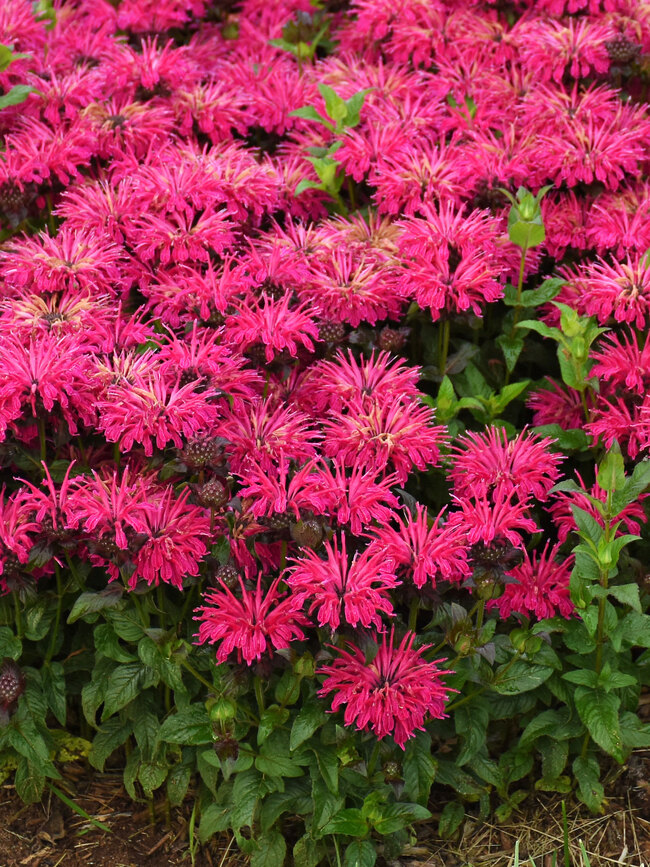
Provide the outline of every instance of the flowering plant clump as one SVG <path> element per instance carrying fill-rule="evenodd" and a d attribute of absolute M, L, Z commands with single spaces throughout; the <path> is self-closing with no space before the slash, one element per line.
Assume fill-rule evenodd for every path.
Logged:
<path fill-rule="evenodd" d="M 63 774 L 62 751 L 72 737 L 92 768 L 121 767 L 129 797 L 169 809 L 192 795 L 200 841 L 228 830 L 255 866 L 371 865 L 398 858 L 429 813 L 435 783 L 440 834 L 453 836 L 467 811 L 504 820 L 534 790 L 573 794 L 595 813 L 603 807 L 607 767 L 650 745 L 650 727 L 636 715 L 641 689 L 650 683 L 650 590 L 646 579 L 650 430 L 650 112 L 650 18 L 645 4 L 626 0 L 400 0 L 276 0 L 111 0 L 5 0 L 0 9 L 0 680 L 0 747 L 20 797 L 35 802 Z"/>

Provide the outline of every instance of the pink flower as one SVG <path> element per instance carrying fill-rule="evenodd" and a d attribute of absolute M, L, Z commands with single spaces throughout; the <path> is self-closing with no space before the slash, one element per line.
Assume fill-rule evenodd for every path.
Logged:
<path fill-rule="evenodd" d="M 379 740 L 391 734 L 397 744 L 404 750 L 404 744 L 418 730 L 423 730 L 426 717 L 445 718 L 444 707 L 450 691 L 441 680 L 442 676 L 451 672 L 439 669 L 436 663 L 426 662 L 423 656 L 429 645 L 414 650 L 415 633 L 407 633 L 397 647 L 394 646 L 394 634 L 391 629 L 390 636 L 383 635 L 374 659 L 367 662 L 365 653 L 358 647 L 348 643 L 349 650 L 335 649 L 339 656 L 331 664 L 321 667 L 317 672 L 326 676 L 318 695 L 324 696 L 333 693 L 332 712 L 344 706 L 344 722 L 346 726 L 355 725 L 358 730 L 371 730 Z"/>
<path fill-rule="evenodd" d="M 254 305 L 249 302 L 244 302 L 236 305 L 236 313 L 226 319 L 226 332 L 231 343 L 243 352 L 252 345 L 259 343 L 264 345 L 266 361 L 271 363 L 277 354 L 285 350 L 294 357 L 298 354 L 298 343 L 310 352 L 314 352 L 314 344 L 310 338 L 318 339 L 318 328 L 313 320 L 307 313 L 308 305 L 304 304 L 291 306 L 291 295 L 287 293 L 277 301 L 263 293 L 261 300 Z"/>
<path fill-rule="evenodd" d="M 519 500 L 526 500 L 530 495 L 537 500 L 545 500 L 559 476 L 559 465 L 564 456 L 548 451 L 554 440 L 523 432 L 509 442 L 505 429 L 492 427 L 482 434 L 470 432 L 458 439 L 454 448 L 454 465 L 449 474 L 454 484 L 455 493 L 459 496 L 485 496 L 496 487 L 506 495 L 514 494 Z"/>
<path fill-rule="evenodd" d="M 231 653 L 236 649 L 238 660 L 244 659 L 248 665 L 262 658 L 262 654 L 289 647 L 292 642 L 303 640 L 304 634 L 301 627 L 307 626 L 308 622 L 301 612 L 302 604 L 294 595 L 283 596 L 278 590 L 280 579 L 276 578 L 266 592 L 258 578 L 256 590 L 247 590 L 240 578 L 240 592 L 241 598 L 237 598 L 225 584 L 221 583 L 221 589 L 207 592 L 204 597 L 206 604 L 198 609 L 199 614 L 195 619 L 201 621 L 198 636 L 198 644 L 219 642 L 216 656 L 219 663 L 225 662 Z"/>
<path fill-rule="evenodd" d="M 346 406 L 346 412 L 330 412 L 330 418 L 324 423 L 325 431 L 324 451 L 327 456 L 339 458 L 346 466 L 357 462 L 370 470 L 381 472 L 392 466 L 399 482 L 404 483 L 413 467 L 423 471 L 427 466 L 437 465 L 440 455 L 439 449 L 444 441 L 446 429 L 442 426 L 433 426 L 433 411 L 428 407 L 418 404 L 414 401 L 402 403 L 395 401 L 374 401 L 368 405 L 358 399 Z"/>
<path fill-rule="evenodd" d="M 97 402 L 99 417 L 98 427 L 110 442 L 117 442 L 122 451 L 129 451 L 136 442 L 142 444 L 146 455 L 151 456 L 155 445 L 159 450 L 171 441 L 178 449 L 183 446 L 183 438 L 189 439 L 199 431 L 211 427 L 217 416 L 217 409 L 210 401 L 210 393 L 203 391 L 199 380 L 194 380 L 182 386 L 167 383 L 158 369 L 153 368 L 148 376 L 136 376 L 133 382 L 120 382 L 109 386 L 105 396 Z"/>
<path fill-rule="evenodd" d="M 534 551 L 531 555 L 523 548 L 523 562 L 505 574 L 515 581 L 506 583 L 503 595 L 497 599 L 489 602 L 489 607 L 497 607 L 501 616 L 505 619 L 515 612 L 527 616 L 534 614 L 539 620 L 553 617 L 557 614 L 566 618 L 570 617 L 575 609 L 569 593 L 569 582 L 574 556 L 565 557 L 560 563 L 555 559 L 559 551 L 560 543 L 549 549 L 548 541 L 542 552 Z"/>
<path fill-rule="evenodd" d="M 642 396 L 646 393 L 650 384 L 650 335 L 641 335 L 638 339 L 633 333 L 609 334 L 589 354 L 595 363 L 591 372 L 594 376 L 598 376 L 607 387 L 621 387 Z"/>
<path fill-rule="evenodd" d="M 468 545 L 463 527 L 441 523 L 442 512 L 431 521 L 424 506 L 417 504 L 415 515 L 397 519 L 397 527 L 384 526 L 375 530 L 369 549 L 392 561 L 397 570 L 405 570 L 412 578 L 415 585 L 420 589 L 429 579 L 434 587 L 440 581 L 460 581 L 472 572 L 467 562 Z"/>
<path fill-rule="evenodd" d="M 513 490 L 506 494 L 502 488 L 496 488 L 490 497 L 466 497 L 458 498 L 461 511 L 450 513 L 449 524 L 458 526 L 465 531 L 468 544 L 473 545 L 480 543 L 488 545 L 494 541 L 505 539 L 515 546 L 522 545 L 522 532 L 535 533 L 540 529 L 529 515 L 530 502 L 516 499 Z"/>
<path fill-rule="evenodd" d="M 307 550 L 302 558 L 295 560 L 286 580 L 296 597 L 303 601 L 311 601 L 309 614 L 317 613 L 319 627 L 327 625 L 334 631 L 339 628 L 342 616 L 345 623 L 355 628 L 359 625 L 366 627 L 374 626 L 381 631 L 382 627 L 381 614 L 393 616 L 393 608 L 387 591 L 395 587 L 400 583 L 395 576 L 392 561 L 378 551 L 356 555 L 349 562 L 345 536 L 341 535 L 340 549 L 336 537 L 333 543 L 325 542 L 326 559 L 322 559 L 315 552 Z"/>
<path fill-rule="evenodd" d="M 146 539 L 134 554 L 133 559 L 135 570 L 129 580 L 129 587 L 134 590 L 139 578 L 144 579 L 148 584 L 157 586 L 161 581 L 182 590 L 184 577 L 197 575 L 200 561 L 207 551 L 205 541 L 210 531 L 210 520 L 205 511 L 188 503 L 189 489 L 185 490 L 178 498 L 174 498 L 173 487 L 168 487 L 160 495 L 150 498 L 144 511 L 144 519 Z"/>
<path fill-rule="evenodd" d="M 634 323 L 638 329 L 646 328 L 650 320 L 650 267 L 644 255 L 627 256 L 626 261 L 609 263 L 603 260 L 590 263 L 576 280 L 581 291 L 581 301 L 587 314 L 596 316 L 602 325 L 612 316 L 618 322 Z"/>

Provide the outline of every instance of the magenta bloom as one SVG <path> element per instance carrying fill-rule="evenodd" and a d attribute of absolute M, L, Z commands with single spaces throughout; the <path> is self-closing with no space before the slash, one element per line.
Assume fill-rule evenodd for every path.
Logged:
<path fill-rule="evenodd" d="M 349 561 L 346 546 L 345 536 L 341 536 L 340 548 L 335 537 L 333 544 L 325 543 L 326 559 L 321 559 L 316 552 L 307 550 L 304 557 L 295 561 L 295 565 L 286 579 L 296 596 L 303 601 L 311 601 L 309 613 L 317 612 L 319 626 L 329 625 L 332 630 L 338 630 L 342 614 L 346 623 L 353 627 L 359 626 L 382 628 L 381 613 L 392 616 L 393 610 L 388 591 L 400 584 L 395 575 L 392 561 L 381 552 L 364 552 Z"/>
<path fill-rule="evenodd" d="M 134 589 L 140 577 L 149 584 L 157 586 L 161 581 L 182 590 L 184 576 L 197 576 L 200 562 L 207 551 L 205 541 L 209 535 L 210 521 L 204 510 L 187 503 L 190 490 L 186 489 L 178 499 L 173 496 L 173 487 L 167 487 L 160 496 L 150 499 L 144 512 L 146 540 L 134 555 L 133 560 L 136 568 L 129 581 L 130 588 Z"/>
<path fill-rule="evenodd" d="M 534 520 L 529 517 L 530 503 L 513 498 L 513 491 L 506 495 L 503 490 L 496 488 L 492 497 L 471 497 L 458 499 L 461 511 L 450 514 L 450 523 L 464 528 L 469 546 L 480 543 L 488 545 L 495 540 L 507 539 L 514 546 L 522 545 L 522 532 L 536 533 L 539 529 Z"/>
<path fill-rule="evenodd" d="M 418 503 L 415 515 L 405 519 L 397 518 L 397 528 L 386 526 L 375 530 L 375 539 L 371 542 L 370 549 L 393 561 L 396 567 L 405 569 L 412 577 L 414 584 L 420 588 L 429 580 L 435 585 L 439 580 L 458 581 L 472 573 L 467 561 L 468 546 L 463 527 L 440 523 L 442 512 L 430 521 L 426 508 Z"/>
<path fill-rule="evenodd" d="M 223 582 L 220 590 L 211 591 L 205 594 L 206 605 L 200 607 L 197 619 L 201 621 L 198 637 L 199 644 L 220 642 L 216 655 L 219 663 L 225 662 L 230 654 L 236 649 L 239 662 L 243 658 L 250 665 L 253 661 L 261 659 L 262 654 L 286 648 L 294 641 L 304 639 L 302 628 L 309 623 L 301 612 L 302 602 L 293 595 L 283 596 L 278 592 L 279 578 L 275 579 L 266 592 L 259 577 L 256 590 L 247 590 L 240 579 L 241 598 L 237 598 Z"/>
<path fill-rule="evenodd" d="M 513 612 L 527 616 L 534 615 L 540 620 L 558 615 L 569 618 L 575 609 L 569 593 L 569 583 L 573 560 L 573 555 L 559 562 L 555 559 L 561 544 L 556 544 L 549 551 L 549 542 L 541 553 L 534 551 L 531 555 L 523 548 L 524 561 L 506 574 L 515 581 L 506 584 L 503 596 L 488 603 L 489 607 L 498 607 L 501 616 L 507 619 Z"/>
<path fill-rule="evenodd" d="M 148 378 L 139 377 L 132 383 L 127 382 L 109 386 L 105 399 L 98 401 L 100 417 L 98 426 L 110 442 L 118 442 L 122 451 L 129 451 L 136 442 L 142 444 L 146 455 L 151 457 L 154 447 L 163 448 L 171 441 L 179 449 L 183 444 L 183 437 L 189 439 L 201 429 L 209 428 L 217 418 L 217 408 L 210 402 L 209 393 L 200 390 L 200 381 L 195 380 L 182 386 L 166 384 L 158 369 L 153 369 Z"/>
<path fill-rule="evenodd" d="M 358 730 L 371 730 L 380 739 L 391 734 L 402 750 L 406 741 L 413 736 L 416 730 L 422 730 L 426 716 L 438 719 L 445 718 L 444 707 L 450 691 L 441 680 L 442 676 L 451 672 L 439 669 L 436 663 L 426 662 L 423 655 L 429 646 L 413 649 L 415 633 L 407 633 L 398 646 L 394 648 L 394 634 L 392 629 L 390 635 L 383 635 L 375 658 L 367 663 L 364 651 L 349 643 L 349 650 L 336 649 L 339 656 L 329 665 L 323 666 L 317 671 L 327 676 L 318 694 L 323 696 L 333 693 L 332 712 L 344 707 L 344 722 L 346 726 L 355 725 Z"/>
<path fill-rule="evenodd" d="M 520 500 L 532 496 L 537 500 L 546 500 L 548 493 L 558 479 L 559 473 L 558 465 L 564 456 L 548 451 L 553 441 L 530 433 L 523 432 L 509 442 L 505 429 L 492 427 L 482 434 L 471 432 L 459 438 L 458 443 L 453 449 L 455 456 L 454 466 L 449 475 L 454 483 L 455 492 L 459 495 L 484 496 L 497 487 L 506 495 L 513 494 Z"/>

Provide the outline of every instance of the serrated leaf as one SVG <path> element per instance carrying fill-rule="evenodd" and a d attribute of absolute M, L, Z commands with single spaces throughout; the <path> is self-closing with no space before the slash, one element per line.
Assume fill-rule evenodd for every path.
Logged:
<path fill-rule="evenodd" d="M 428 809 L 418 804 L 400 803 L 393 803 L 383 807 L 381 815 L 377 818 L 371 820 L 372 827 L 380 834 L 384 836 L 394 833 L 407 827 L 415 822 L 427 820 L 431 818 L 431 814 Z"/>
<path fill-rule="evenodd" d="M 103 723 L 93 739 L 92 746 L 88 756 L 89 761 L 98 771 L 103 771 L 105 763 L 112 753 L 124 744 L 132 732 L 132 726 L 130 722 L 121 721 L 117 716 Z"/>
<path fill-rule="evenodd" d="M 293 848 L 292 855 L 293 855 L 294 867 L 317 867 L 321 862 L 321 852 L 318 842 L 312 839 L 309 834 L 304 834 L 296 843 Z"/>
<path fill-rule="evenodd" d="M 147 798 L 151 798 L 154 791 L 161 787 L 164 783 L 167 777 L 167 765 L 161 762 L 149 761 L 143 761 L 140 765 L 138 773 L 138 779 L 142 787 Z"/>
<path fill-rule="evenodd" d="M 67 716 L 66 693 L 66 684 L 64 670 L 62 664 L 58 662 L 46 663 L 43 667 L 42 687 L 44 696 L 50 709 L 61 726 L 65 726 Z"/>
<path fill-rule="evenodd" d="M 354 808 L 346 808 L 341 810 L 333 817 L 322 830 L 324 834 L 343 834 L 354 837 L 363 837 L 368 833 L 369 829 L 367 822 L 362 815 L 361 810 Z"/>
<path fill-rule="evenodd" d="M 405 747 L 403 763 L 403 773 L 405 788 L 405 792 L 409 798 L 418 803 L 423 804 L 427 803 L 432 784 L 436 774 L 437 764 L 432 755 L 431 738 L 426 732 L 419 732 L 416 736 L 408 741 Z"/>
<path fill-rule="evenodd" d="M 0 628 L 0 657 L 8 657 L 14 660 L 18 660 L 22 654 L 22 642 L 16 637 L 11 629 L 5 625 Z"/>
<path fill-rule="evenodd" d="M 157 679 L 151 669 L 138 663 L 118 666 L 111 674 L 107 683 L 104 698 L 104 708 L 102 716 L 103 721 L 127 705 L 143 691 L 153 685 Z"/>
<path fill-rule="evenodd" d="M 609 587 L 607 593 L 621 603 L 630 607 L 636 612 L 641 613 L 642 611 L 639 588 L 636 582 L 624 585 L 614 585 Z"/>
<path fill-rule="evenodd" d="M 86 592 L 82 593 L 76 600 L 67 619 L 67 623 L 71 624 L 87 615 L 100 611 L 117 607 L 120 603 L 122 598 L 122 589 L 118 585 L 112 584 L 105 590 L 98 593 Z"/>
<path fill-rule="evenodd" d="M 501 335 L 496 339 L 496 343 L 502 351 L 508 372 L 512 373 L 520 356 L 525 344 L 524 338 L 518 334 L 512 336 L 508 335 Z"/>
<path fill-rule="evenodd" d="M 604 798 L 604 789 L 600 781 L 600 769 L 598 763 L 595 758 L 579 756 L 574 761 L 572 767 L 573 773 L 579 785 L 579 794 L 580 798 L 592 812 L 596 813 L 601 811 Z"/>
<path fill-rule="evenodd" d="M 251 856 L 250 863 L 250 867 L 282 867 L 285 861 L 286 853 L 286 844 L 282 835 L 278 829 L 269 829 L 268 831 L 260 835 L 256 841 L 259 847 Z"/>
<path fill-rule="evenodd" d="M 562 332 L 557 328 L 549 326 L 542 322 L 537 320 L 525 320 L 520 322 L 515 326 L 518 328 L 525 328 L 534 331 L 544 337 L 558 341 L 562 340 Z"/>
<path fill-rule="evenodd" d="M 344 862 L 344 867 L 374 867 L 377 858 L 377 854 L 374 845 L 369 841 L 355 841 L 349 844 L 345 849 Z"/>
<path fill-rule="evenodd" d="M 522 660 L 518 660 L 511 664 L 505 663 L 496 670 L 495 681 L 490 687 L 501 695 L 510 695 L 528 691 L 534 689 L 542 684 L 552 675 L 553 671 L 552 667 L 526 663 Z"/>
<path fill-rule="evenodd" d="M 293 722 L 291 730 L 290 741 L 290 750 L 294 750 L 311 737 L 314 733 L 326 721 L 326 715 L 321 705 L 315 699 L 306 702 L 301 708 Z"/>
<path fill-rule="evenodd" d="M 288 720 L 290 713 L 289 708 L 281 708 L 277 705 L 269 705 L 261 715 L 257 733 L 257 742 L 260 746 L 275 729 L 281 726 Z"/>
<path fill-rule="evenodd" d="M 446 804 L 441 813 L 438 825 L 438 833 L 441 838 L 448 839 L 454 835 L 463 821 L 465 816 L 465 811 L 463 805 L 459 802 L 453 801 Z"/>
<path fill-rule="evenodd" d="M 307 120 L 311 120 L 323 125 L 331 131 L 334 131 L 334 125 L 317 111 L 315 107 L 311 105 L 308 105 L 289 112 L 289 116 Z"/>
<path fill-rule="evenodd" d="M 212 727 L 204 704 L 195 704 L 178 711 L 163 722 L 158 737 L 161 742 L 177 744 L 185 746 L 206 744 L 213 742 Z"/>
<path fill-rule="evenodd" d="M 232 798 L 232 807 L 230 819 L 231 827 L 236 831 L 245 826 L 252 826 L 254 813 L 257 802 L 263 791 L 263 777 L 256 769 L 252 768 L 237 774 L 234 779 Z"/>
<path fill-rule="evenodd" d="M 321 777 L 332 794 L 338 794 L 339 759 L 333 746 L 318 744 L 311 747 L 315 756 Z"/>
<path fill-rule="evenodd" d="M 575 692 L 575 704 L 579 715 L 595 743 L 618 761 L 623 763 L 625 756 L 619 724 L 618 712 L 620 705 L 620 699 L 612 693 L 608 693 L 601 689 L 592 689 L 580 685 Z"/>
<path fill-rule="evenodd" d="M 170 769 L 167 778 L 167 793 L 171 807 L 176 807 L 181 805 L 185 799 L 191 778 L 191 768 L 183 764 L 178 764 Z"/>
<path fill-rule="evenodd" d="M 25 804 L 37 803 L 41 799 L 45 785 L 45 775 L 40 765 L 30 761 L 26 757 L 21 757 L 19 761 L 15 774 L 14 783 L 16 792 Z"/>

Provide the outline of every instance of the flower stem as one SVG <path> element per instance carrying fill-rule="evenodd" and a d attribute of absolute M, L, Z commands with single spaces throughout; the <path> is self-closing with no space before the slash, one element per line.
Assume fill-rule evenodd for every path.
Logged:
<path fill-rule="evenodd" d="M 55 562 L 55 571 L 57 590 L 57 606 L 54 624 L 48 648 L 45 659 L 47 665 L 52 659 L 54 654 L 59 631 L 62 608 L 63 591 L 61 577 L 61 572 L 59 564 Z"/>
<path fill-rule="evenodd" d="M 254 675 L 254 689 L 260 716 L 261 717 L 264 712 L 265 708 L 264 696 L 262 682 L 260 675 Z"/>
<path fill-rule="evenodd" d="M 438 370 L 440 375 L 444 376 L 446 371 L 450 337 L 450 320 L 446 318 L 440 323 L 442 324 L 438 333 Z"/>
<path fill-rule="evenodd" d="M 208 688 L 211 692 L 215 692 L 214 686 L 205 678 L 186 660 L 182 658 L 181 664 L 194 678 Z"/>

